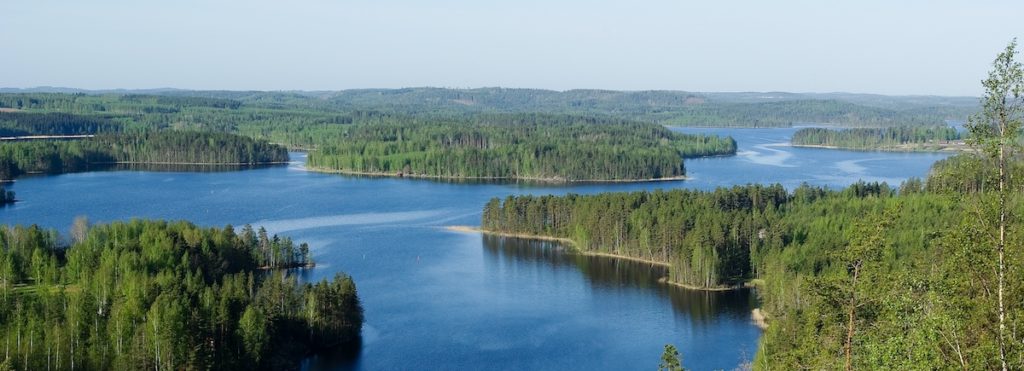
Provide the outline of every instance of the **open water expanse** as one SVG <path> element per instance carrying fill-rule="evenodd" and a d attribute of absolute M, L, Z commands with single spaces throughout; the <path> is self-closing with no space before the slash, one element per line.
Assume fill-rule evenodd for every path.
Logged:
<path fill-rule="evenodd" d="M 687 160 L 687 181 L 610 184 L 550 185 L 503 183 L 456 183 L 408 179 L 353 177 L 304 171 L 305 154 L 293 152 L 291 165 L 225 172 L 108 171 L 22 178 L 12 186 L 21 202 L 0 209 L 0 224 L 39 224 L 66 232 L 75 216 L 86 215 L 94 223 L 141 218 L 186 219 L 205 226 L 254 224 L 310 244 L 317 267 L 301 274 L 316 281 L 343 270 L 355 277 L 366 314 L 362 350 L 353 360 L 325 354 L 305 361 L 306 369 L 558 369 L 656 369 L 665 343 L 676 344 L 690 369 L 731 369 L 754 356 L 761 333 L 749 317 L 758 300 L 752 291 L 696 292 L 657 284 L 663 269 L 640 263 L 573 255 L 550 243 L 488 237 L 444 230 L 447 225 L 478 225 L 482 206 L 489 198 L 518 194 L 554 194 L 682 188 L 704 189 L 750 183 L 780 183 L 790 189 L 802 183 L 842 187 L 858 180 L 889 182 L 894 185 L 911 176 L 924 177 L 930 165 L 947 154 L 866 152 L 788 147 L 789 136 L 797 129 L 676 129 L 683 132 L 732 135 L 740 145 L 737 156 Z"/>

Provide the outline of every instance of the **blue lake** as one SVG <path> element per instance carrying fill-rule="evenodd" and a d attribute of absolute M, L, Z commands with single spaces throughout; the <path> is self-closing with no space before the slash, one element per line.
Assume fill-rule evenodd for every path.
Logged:
<path fill-rule="evenodd" d="M 732 135 L 740 145 L 737 156 L 687 160 L 688 181 L 569 185 L 452 183 L 423 180 L 355 177 L 307 172 L 303 169 L 304 154 L 292 153 L 292 165 L 227 172 L 109 171 L 22 178 L 12 187 L 22 202 L 0 209 L 0 224 L 38 224 L 66 231 L 75 216 L 86 215 L 93 223 L 136 218 L 186 219 L 207 226 L 254 224 L 310 244 L 317 267 L 302 274 L 315 281 L 343 270 L 355 277 L 366 313 L 362 350 L 354 360 L 324 354 L 305 361 L 306 369 L 656 369 L 664 343 L 674 343 L 684 356 L 684 365 L 692 369 L 731 369 L 754 356 L 761 331 L 750 320 L 750 310 L 757 305 L 753 291 L 695 292 L 657 284 L 663 270 L 647 264 L 573 255 L 552 244 L 452 232 L 442 228 L 449 225 L 479 225 L 480 209 L 488 199 L 513 194 L 553 194 L 681 188 L 710 188 L 750 183 L 781 183 L 789 189 L 803 183 L 842 187 L 858 180 L 885 181 L 895 185 L 910 176 L 924 177 L 930 165 L 947 154 L 862 152 L 788 147 L 787 143 L 795 129 L 677 129 L 681 131 Z"/>

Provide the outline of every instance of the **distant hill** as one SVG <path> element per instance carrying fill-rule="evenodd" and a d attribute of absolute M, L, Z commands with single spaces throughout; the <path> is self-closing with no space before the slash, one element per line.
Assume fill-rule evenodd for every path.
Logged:
<path fill-rule="evenodd" d="M 949 121 L 962 121 L 977 108 L 978 100 L 973 97 L 910 96 L 892 96 L 868 94 L 834 93 L 743 92 L 711 93 L 676 91 L 549 90 L 502 88 L 453 89 L 427 87 L 395 89 L 358 89 L 334 91 L 201 91 L 164 88 L 140 90 L 88 90 L 52 87 L 39 87 L 26 89 L 1 88 L 0 93 L 29 94 L 53 93 L 97 95 L 146 95 L 230 99 L 249 106 L 282 109 L 290 108 L 313 109 L 320 111 L 371 111 L 415 115 L 454 115 L 484 113 L 545 113 L 607 116 L 679 126 L 780 127 L 811 123 L 853 127 L 876 127 L 945 124 Z"/>

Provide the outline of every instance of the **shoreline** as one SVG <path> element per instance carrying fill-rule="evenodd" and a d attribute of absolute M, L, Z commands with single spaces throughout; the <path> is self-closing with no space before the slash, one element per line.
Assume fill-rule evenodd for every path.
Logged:
<path fill-rule="evenodd" d="M 751 317 L 755 325 L 763 331 L 768 329 L 769 325 L 768 324 L 768 318 L 767 313 L 760 308 L 754 308 L 751 312 Z"/>
<path fill-rule="evenodd" d="M 117 162 L 103 162 L 89 163 L 88 166 L 132 165 L 174 165 L 197 166 L 228 166 L 251 167 L 267 166 L 288 164 L 292 163 L 290 161 L 280 162 L 241 163 L 201 163 L 179 162 L 138 162 L 121 161 Z M 63 171 L 55 173 L 37 172 L 26 172 L 20 175 L 36 176 L 44 175 L 58 175 L 78 173 L 86 173 L 104 169 L 83 169 L 85 170 L 67 171 Z M 0 185 L 5 184 L 14 184 L 18 179 L 0 179 Z"/>
<path fill-rule="evenodd" d="M 966 153 L 975 152 L 971 148 L 963 146 L 945 146 L 936 148 L 918 147 L 892 147 L 870 148 L 855 148 L 830 145 L 800 144 L 789 143 L 790 147 L 801 148 L 810 148 L 823 149 L 842 150 L 864 152 L 891 152 L 914 153 Z"/>
<path fill-rule="evenodd" d="M 592 179 L 572 180 L 555 177 L 521 177 L 515 176 L 493 177 L 453 176 L 443 176 L 433 175 L 378 172 L 367 172 L 337 169 L 331 169 L 320 167 L 315 167 L 306 165 L 305 170 L 312 172 L 372 177 L 405 178 L 458 181 L 507 181 L 511 182 L 518 181 L 534 182 L 558 184 L 610 183 L 635 183 L 680 181 L 690 179 L 685 175 L 669 177 L 637 179 Z"/>
<path fill-rule="evenodd" d="M 602 252 L 596 252 L 582 251 L 576 248 L 576 243 L 570 239 L 565 238 L 526 234 L 501 232 L 487 230 L 477 227 L 460 225 L 442 227 L 446 230 L 461 233 L 478 233 L 496 236 L 557 242 L 569 244 L 572 248 L 574 254 L 585 256 L 594 256 L 631 261 L 650 264 L 670 268 L 670 263 L 641 258 Z M 742 285 L 717 287 L 703 287 L 686 284 L 670 280 L 666 277 L 660 277 L 657 282 L 664 284 L 674 286 L 685 289 L 699 291 L 730 291 L 753 287 L 754 286 L 746 282 Z"/>
<path fill-rule="evenodd" d="M 547 236 L 515 233 L 500 232 L 487 230 L 477 227 L 461 225 L 456 225 L 454 226 L 445 226 L 444 229 L 455 232 L 468 233 L 478 233 L 496 236 L 545 241 L 558 242 L 569 244 L 575 248 L 576 244 L 572 239 Z"/>
<path fill-rule="evenodd" d="M 114 162 L 102 162 L 90 163 L 90 165 L 190 165 L 213 166 L 254 166 L 275 165 L 288 164 L 292 162 L 288 161 L 261 162 L 253 163 L 220 163 L 198 162 L 149 162 L 127 161 L 116 161 Z"/>
<path fill-rule="evenodd" d="M 715 287 L 704 287 L 691 285 L 667 279 L 667 277 L 663 277 L 658 281 L 661 283 L 686 289 L 690 290 L 707 291 L 714 291 L 718 292 L 731 291 L 743 289 L 752 287 L 745 283 L 742 285 L 729 286 Z M 668 266 L 672 266 L 666 263 L 664 263 Z"/>

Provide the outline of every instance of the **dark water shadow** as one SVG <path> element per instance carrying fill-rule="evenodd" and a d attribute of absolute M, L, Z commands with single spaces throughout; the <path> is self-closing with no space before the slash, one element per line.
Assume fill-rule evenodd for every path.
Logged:
<path fill-rule="evenodd" d="M 638 289 L 652 292 L 670 302 L 675 312 L 687 318 L 696 325 L 707 325 L 719 320 L 724 316 L 739 318 L 749 318 L 752 309 L 757 307 L 758 303 L 752 289 L 743 288 L 734 290 L 721 291 L 696 290 L 659 282 L 668 275 L 668 268 L 662 265 L 602 256 L 580 255 L 564 248 L 557 242 L 534 240 L 488 235 L 482 235 L 483 245 L 488 258 L 494 261 L 509 260 L 558 267 L 574 268 L 584 276 L 593 289 L 634 290 Z"/>
<path fill-rule="evenodd" d="M 287 166 L 288 164 L 283 163 L 281 164 L 257 164 L 253 165 L 221 164 L 206 164 L 202 165 L 188 164 L 90 164 L 71 171 L 48 172 L 34 173 L 27 173 L 16 176 L 19 179 L 43 177 L 68 174 L 95 172 L 115 172 L 119 171 L 140 172 L 161 172 L 206 173 L 232 172 L 236 171 L 258 169 L 263 169 L 276 167 Z M 3 180 L 0 184 L 8 186 L 16 184 L 15 180 Z"/>
<path fill-rule="evenodd" d="M 301 370 L 354 370 L 359 368 L 359 358 L 361 357 L 363 348 L 363 340 L 361 334 L 353 343 L 347 344 L 337 348 L 321 351 L 303 359 L 299 365 Z"/>

